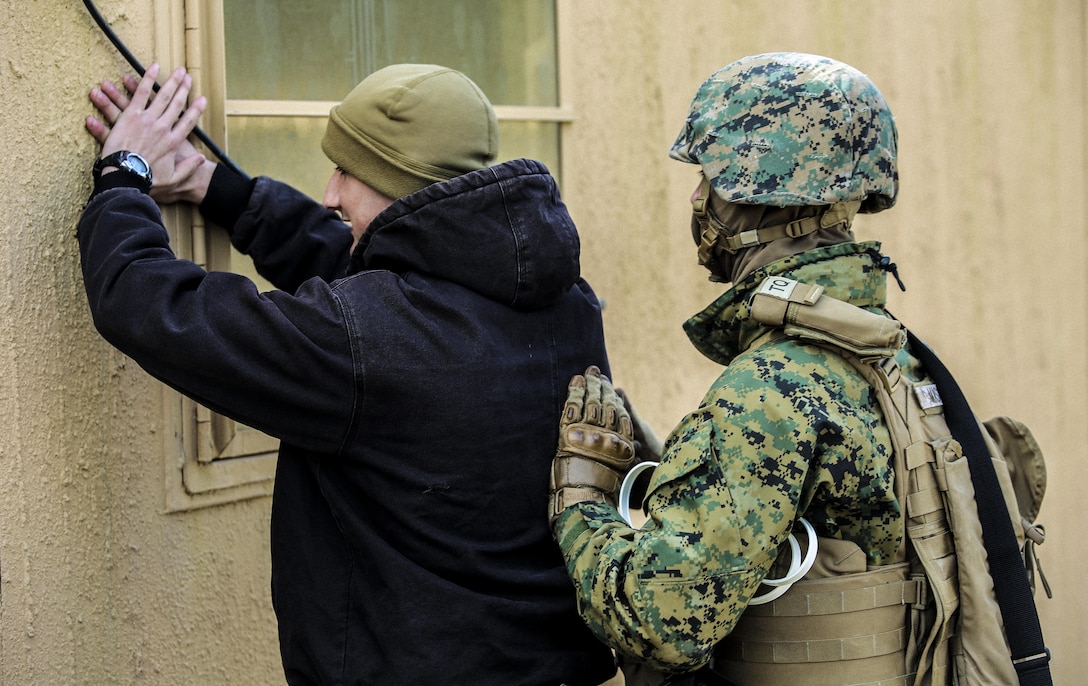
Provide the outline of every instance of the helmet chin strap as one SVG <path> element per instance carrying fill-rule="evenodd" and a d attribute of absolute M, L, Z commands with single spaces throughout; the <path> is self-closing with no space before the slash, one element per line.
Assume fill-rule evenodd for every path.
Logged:
<path fill-rule="evenodd" d="M 693 234 L 698 246 L 699 263 L 714 272 L 712 265 L 723 251 L 733 255 L 742 250 L 784 238 L 799 238 L 819 230 L 841 225 L 848 230 L 861 205 L 860 201 L 839 202 L 827 206 L 818 214 L 786 223 L 738 232 L 729 228 L 716 217 L 710 206 L 710 181 L 704 177 L 700 184 L 699 191 L 693 202 Z"/>

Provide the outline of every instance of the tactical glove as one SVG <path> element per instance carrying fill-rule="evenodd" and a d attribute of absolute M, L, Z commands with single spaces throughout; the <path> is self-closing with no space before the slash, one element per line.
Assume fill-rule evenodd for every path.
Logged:
<path fill-rule="evenodd" d="M 604 501 L 613 503 L 623 477 L 636 461 L 632 423 L 623 401 L 617 394 L 607 377 L 603 377 L 596 366 L 590 366 L 584 374 L 572 377 L 560 424 L 559 446 L 551 469 L 551 502 L 550 515 L 552 519 L 572 504 L 585 501 Z"/>

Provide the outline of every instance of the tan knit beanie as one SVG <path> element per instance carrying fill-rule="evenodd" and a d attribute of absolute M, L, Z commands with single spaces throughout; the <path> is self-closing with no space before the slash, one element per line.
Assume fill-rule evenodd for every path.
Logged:
<path fill-rule="evenodd" d="M 434 65 L 399 64 L 387 67 L 371 74 L 355 87 L 340 104 L 332 108 L 321 147 L 327 157 L 346 172 L 386 196 L 396 199 L 417 191 L 433 183 L 486 167 L 495 159 L 498 143 L 497 120 L 492 106 L 482 91 L 468 77 L 454 70 Z"/>

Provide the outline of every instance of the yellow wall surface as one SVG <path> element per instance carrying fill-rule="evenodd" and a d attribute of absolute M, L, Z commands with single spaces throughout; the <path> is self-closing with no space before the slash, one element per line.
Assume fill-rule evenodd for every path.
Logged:
<path fill-rule="evenodd" d="M 868 73 L 888 98 L 899 124 L 901 193 L 897 207 L 857 223 L 859 238 L 881 240 L 910 290 L 892 294 L 892 311 L 934 345 L 953 369 L 980 415 L 1011 414 L 1031 426 L 1047 455 L 1051 479 L 1042 516 L 1050 539 L 1040 552 L 1056 599 L 1038 598 L 1058 684 L 1078 684 L 1088 661 L 1079 643 L 1088 626 L 1088 593 L 1078 581 L 1088 542 L 1078 535 L 1088 394 L 1085 198 L 1086 17 L 1083 2 L 790 0 L 773 3 L 677 0 L 560 0 L 562 92 L 577 118 L 564 128 L 563 194 L 583 235 L 583 271 L 603 299 L 613 375 L 662 434 L 695 405 L 720 370 L 689 347 L 679 325 L 722 292 L 697 266 L 687 224 L 695 169 L 666 158 L 701 79 L 733 59 L 755 52 L 797 50 L 834 56 Z M 73 233 L 90 187 L 89 167 L 98 151 L 81 123 L 92 110 L 85 93 L 103 77 L 115 78 L 128 69 L 98 32 L 80 3 L 0 1 L 0 130 L 6 171 L 0 182 L 0 332 L 0 684 L 282 684 L 269 593 L 268 498 L 167 514 L 164 469 L 172 428 L 162 419 L 169 393 L 96 335 L 87 312 Z M 160 19 L 181 1 L 101 0 L 102 11 L 140 57 L 184 54 Z"/>
<path fill-rule="evenodd" d="M 0 331 L 0 589 L 0 685 L 13 686 L 148 684 L 271 684 L 283 682 L 269 591 L 268 498 L 177 514 L 164 514 L 164 453 L 172 428 L 164 425 L 163 388 L 98 336 L 89 318 L 74 235 L 75 224 L 91 188 L 89 170 L 98 148 L 83 129 L 83 119 L 93 111 L 86 94 L 98 81 L 130 71 L 98 31 L 81 3 L 52 0 L 29 2 L 4 0 L 0 5 L 0 117 L 9 168 L 2 178 L 0 226 Z M 139 56 L 170 50 L 153 26 L 153 2 L 101 2 L 101 10 Z"/>

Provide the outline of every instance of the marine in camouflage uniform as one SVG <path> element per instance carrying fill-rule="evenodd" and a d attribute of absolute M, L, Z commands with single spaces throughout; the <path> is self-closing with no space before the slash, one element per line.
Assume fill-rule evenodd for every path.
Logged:
<path fill-rule="evenodd" d="M 614 506 L 614 490 L 607 479 L 593 486 L 571 476 L 576 470 L 558 465 L 580 451 L 561 442 L 553 484 L 553 530 L 577 590 L 582 616 L 596 635 L 618 651 L 622 664 L 642 663 L 662 672 L 688 672 L 708 662 L 715 646 L 731 631 L 768 573 L 800 514 L 812 523 L 819 535 L 855 542 L 872 566 L 896 562 L 903 536 L 900 508 L 894 493 L 891 440 L 872 389 L 848 362 L 828 350 L 772 335 L 749 315 L 749 300 L 765 277 L 777 274 L 824 287 L 826 294 L 878 313 L 884 311 L 888 263 L 875 243 L 855 243 L 849 228 L 855 211 L 877 212 L 893 205 L 897 191 L 895 125 L 883 97 L 863 73 L 834 60 L 791 52 L 747 57 L 713 74 L 698 90 L 684 129 L 669 153 L 677 160 L 701 165 L 705 181 L 695 204 L 693 234 L 712 279 L 735 285 L 684 326 L 696 349 L 726 367 L 700 403 L 669 435 L 643 505 L 649 518 L 640 529 L 627 525 Z M 918 377 L 918 363 L 903 351 L 898 358 L 906 376 Z"/>

